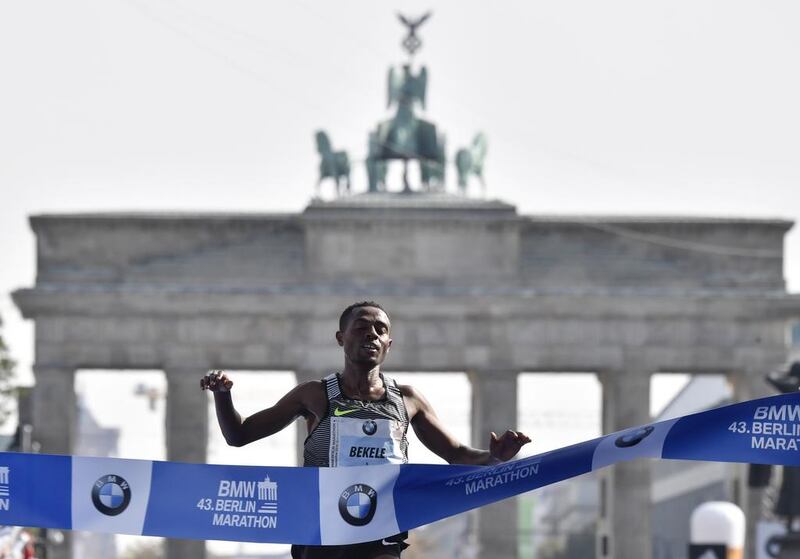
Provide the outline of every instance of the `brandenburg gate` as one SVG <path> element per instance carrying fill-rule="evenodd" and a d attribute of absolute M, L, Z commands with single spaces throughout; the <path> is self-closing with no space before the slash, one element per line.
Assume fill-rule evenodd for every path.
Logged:
<path fill-rule="evenodd" d="M 376 299 L 386 306 L 392 316 L 394 345 L 387 363 L 389 371 L 465 371 L 472 385 L 472 444 L 485 447 L 486 434 L 517 425 L 517 375 L 523 372 L 595 372 L 603 386 L 603 432 L 609 432 L 649 422 L 650 374 L 662 372 L 727 374 L 739 400 L 766 394 L 763 373 L 782 364 L 787 356 L 787 320 L 800 314 L 798 300 L 784 292 L 782 242 L 791 223 L 778 220 L 550 217 L 522 216 L 509 204 L 444 194 L 365 193 L 327 202 L 314 201 L 300 214 L 264 215 L 43 215 L 30 218 L 36 236 L 38 269 L 35 286 L 15 292 L 14 299 L 26 317 L 35 320 L 34 433 L 44 452 L 71 454 L 75 441 L 75 372 L 80 369 L 161 369 L 167 378 L 166 442 L 168 460 L 202 462 L 206 459 L 207 395 L 199 390 L 198 378 L 209 369 L 292 370 L 300 381 L 319 378 L 341 366 L 341 350 L 331 341 L 340 311 L 353 300 Z M 598 558 L 650 557 L 650 463 L 637 460 L 601 472 Z M 516 504 L 512 499 L 479 511 L 478 541 L 495 558 L 516 556 Z M 203 542 L 169 542 L 169 559 L 203 557 Z M 742 468 L 738 486 L 731 493 L 747 511 L 748 493 Z M 66 547 L 53 556 L 69 557 Z"/>

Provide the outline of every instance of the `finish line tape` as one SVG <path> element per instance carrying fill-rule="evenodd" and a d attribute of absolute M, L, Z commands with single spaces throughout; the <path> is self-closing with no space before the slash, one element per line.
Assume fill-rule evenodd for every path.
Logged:
<path fill-rule="evenodd" d="M 512 496 L 637 457 L 753 463 L 800 466 L 800 392 L 739 403 L 674 419 L 630 429 L 550 452 L 494 466 L 422 465 L 361 466 L 341 468 L 267 467 L 204 465 L 154 461 L 13 453 L 0 453 L 0 524 L 191 539 L 335 545 L 379 539 Z"/>

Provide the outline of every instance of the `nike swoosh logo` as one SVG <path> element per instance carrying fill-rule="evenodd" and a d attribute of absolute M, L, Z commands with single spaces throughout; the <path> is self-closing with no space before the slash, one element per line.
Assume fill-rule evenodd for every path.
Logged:
<path fill-rule="evenodd" d="M 336 417 L 343 416 L 359 410 L 356 409 L 347 409 L 341 410 L 337 407 L 334 411 L 334 416 L 338 416 Z"/>

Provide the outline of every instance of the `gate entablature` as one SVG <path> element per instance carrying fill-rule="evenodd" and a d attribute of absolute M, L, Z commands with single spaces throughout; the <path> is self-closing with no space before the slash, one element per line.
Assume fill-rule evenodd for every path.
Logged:
<path fill-rule="evenodd" d="M 220 215 L 97 214 L 37 216 L 30 219 L 37 238 L 37 285 L 139 285 L 204 288 L 276 289 L 305 286 L 336 292 L 341 289 L 380 289 L 393 285 L 424 289 L 485 288 L 499 290 L 533 289 L 546 291 L 631 289 L 678 294 L 698 290 L 717 292 L 746 291 L 784 292 L 782 241 L 792 222 L 777 220 L 695 218 L 543 217 L 518 215 L 512 205 L 442 194 L 408 196 L 378 192 L 330 202 L 314 202 L 302 214 Z"/>

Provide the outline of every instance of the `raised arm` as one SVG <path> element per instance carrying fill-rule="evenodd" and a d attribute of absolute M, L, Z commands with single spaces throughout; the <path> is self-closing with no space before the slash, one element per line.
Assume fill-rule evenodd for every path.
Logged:
<path fill-rule="evenodd" d="M 312 381 L 298 385 L 281 398 L 276 404 L 252 415 L 243 420 L 233 405 L 231 394 L 233 383 L 222 371 L 213 371 L 201 379 L 201 389 L 213 391 L 217 419 L 226 442 L 230 445 L 238 447 L 271 435 L 283 429 L 298 417 L 307 418 L 320 415 L 319 404 L 320 398 L 323 394 L 319 381 Z"/>
<path fill-rule="evenodd" d="M 494 432 L 490 433 L 489 450 L 473 448 L 463 444 L 447 431 L 430 404 L 419 391 L 408 385 L 402 385 L 400 389 L 404 397 L 412 426 L 417 436 L 423 444 L 433 452 L 451 464 L 491 465 L 511 459 L 517 454 L 522 446 L 530 442 L 530 438 L 520 432 L 508 430 L 499 437 Z"/>

